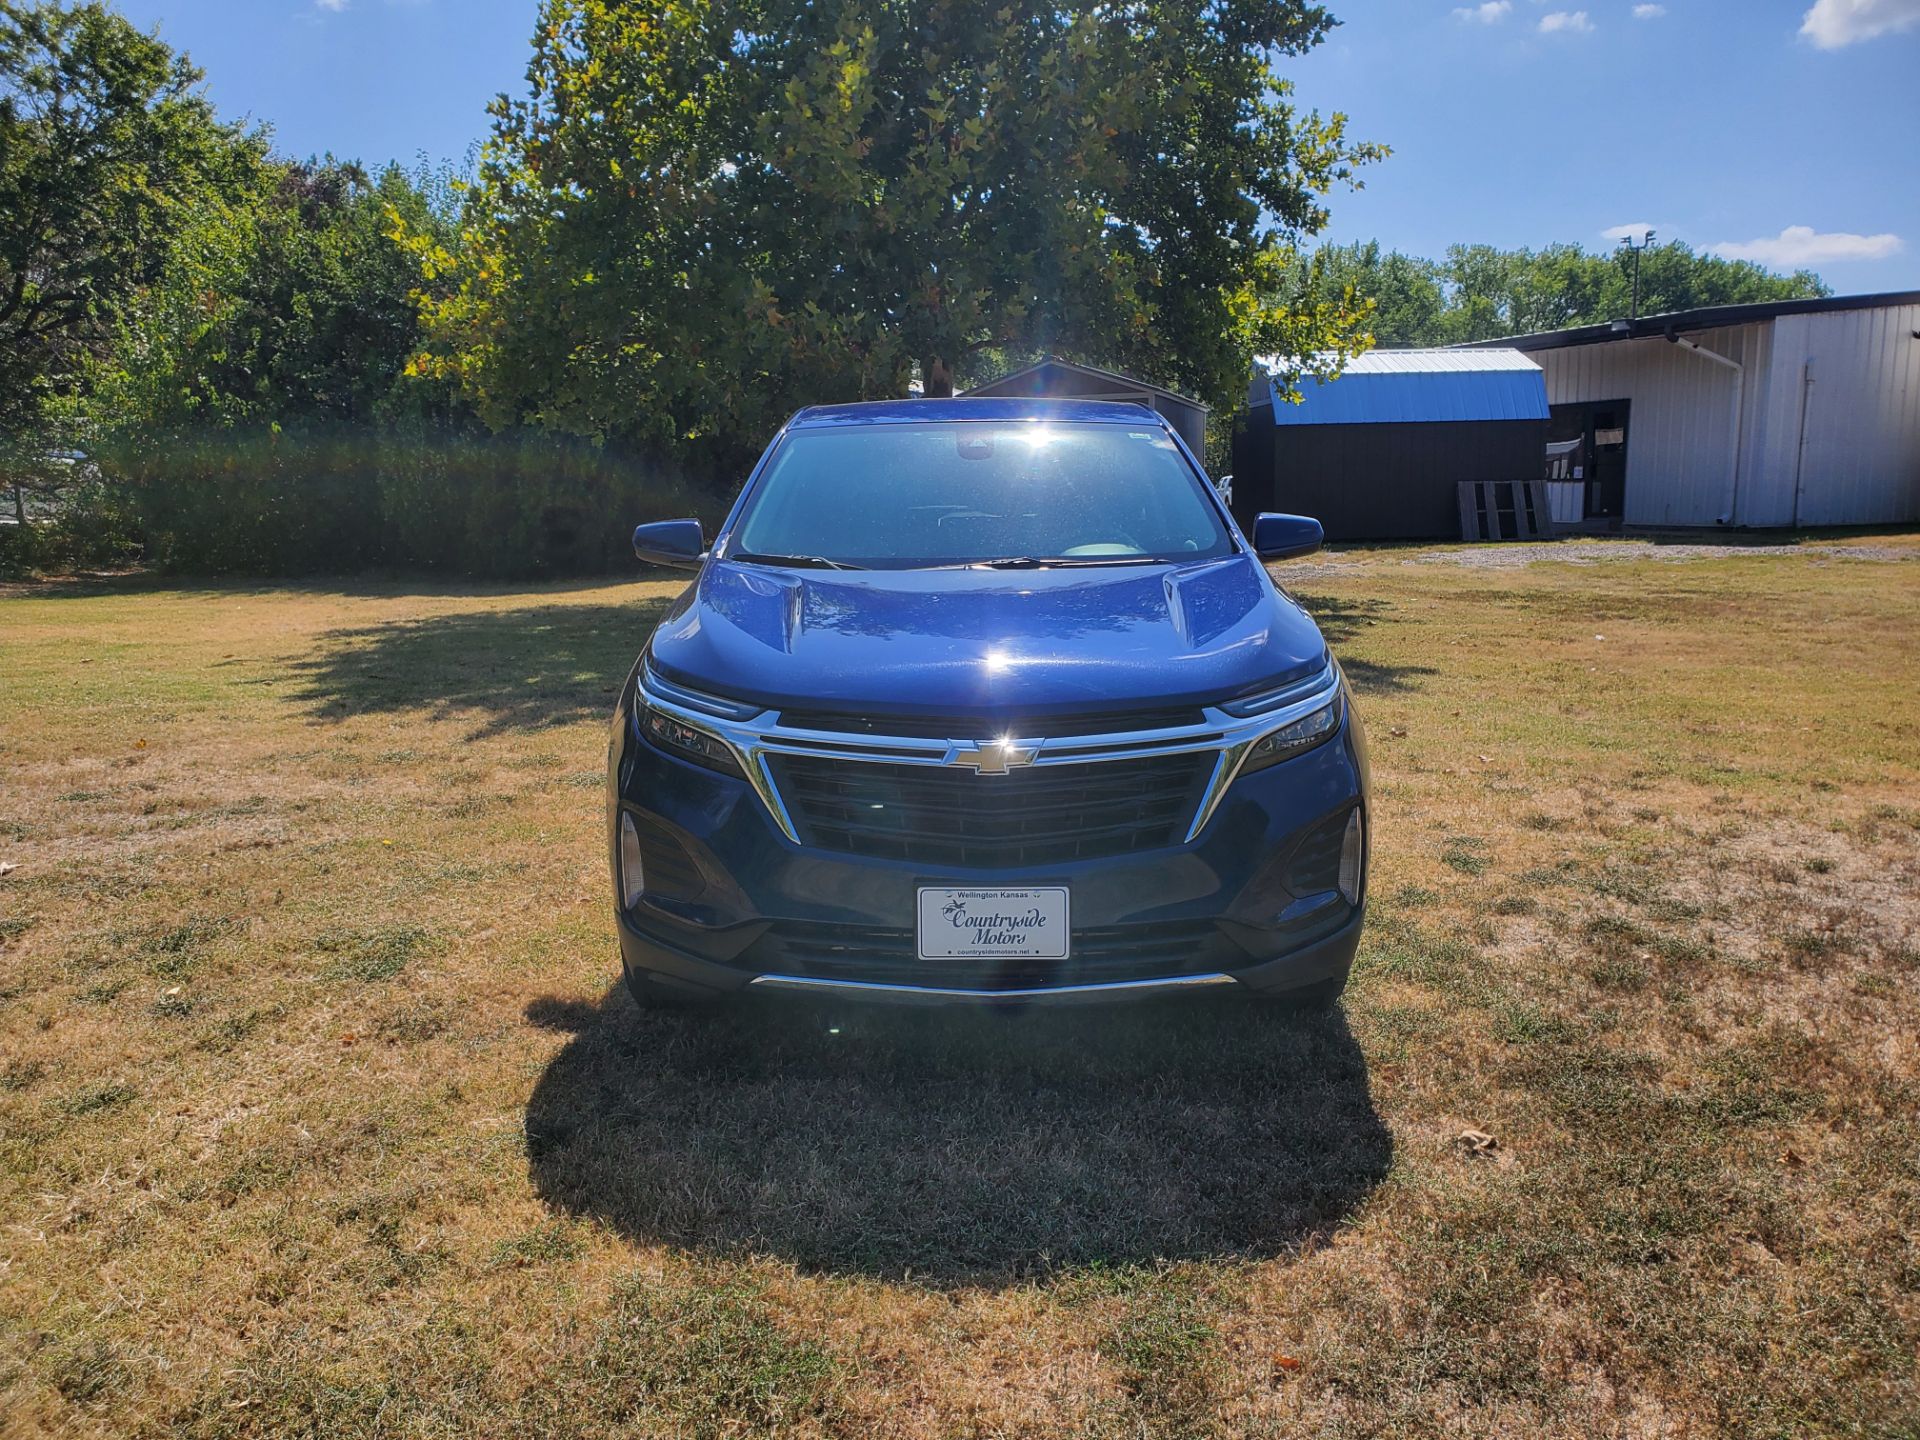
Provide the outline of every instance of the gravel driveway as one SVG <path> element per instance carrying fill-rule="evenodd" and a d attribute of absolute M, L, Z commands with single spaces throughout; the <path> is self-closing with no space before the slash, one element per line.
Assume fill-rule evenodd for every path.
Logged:
<path fill-rule="evenodd" d="M 1920 547 L 1905 545 L 1845 544 L 1828 542 L 1760 544 L 1665 543 L 1640 539 L 1570 539 L 1562 541 L 1490 543 L 1402 552 L 1392 549 L 1326 552 L 1310 561 L 1286 563 L 1277 573 L 1288 581 L 1321 578 L 1369 565 L 1452 565 L 1482 570 L 1519 568 L 1542 562 L 1582 565 L 1641 560 L 1679 562 L 1751 556 L 1813 556 L 1859 561 L 1888 562 L 1920 560 Z"/>

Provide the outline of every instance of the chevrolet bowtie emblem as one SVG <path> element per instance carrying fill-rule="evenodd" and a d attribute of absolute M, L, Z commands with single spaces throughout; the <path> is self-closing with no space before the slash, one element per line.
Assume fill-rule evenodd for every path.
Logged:
<path fill-rule="evenodd" d="M 971 769 L 982 775 L 1003 775 L 1013 768 L 1026 766 L 1033 763 L 1041 747 L 1041 741 L 1004 739 L 984 742 L 966 741 L 951 742 L 943 761 L 943 765 Z"/>

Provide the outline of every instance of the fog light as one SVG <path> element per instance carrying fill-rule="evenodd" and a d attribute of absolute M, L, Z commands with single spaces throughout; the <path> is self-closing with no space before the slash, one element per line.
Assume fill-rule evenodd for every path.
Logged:
<path fill-rule="evenodd" d="M 623 908 L 632 909 L 644 894 L 644 879 L 642 859 L 636 825 L 631 814 L 623 812 L 620 817 L 619 856 L 620 880 Z"/>
<path fill-rule="evenodd" d="M 1338 889 L 1350 905 L 1357 905 L 1359 901 L 1363 864 L 1365 837 L 1361 812 L 1357 807 L 1351 814 L 1344 833 L 1338 879 Z"/>

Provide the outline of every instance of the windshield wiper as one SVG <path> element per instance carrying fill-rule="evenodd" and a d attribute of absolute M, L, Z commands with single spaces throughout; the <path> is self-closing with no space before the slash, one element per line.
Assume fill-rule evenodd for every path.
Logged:
<path fill-rule="evenodd" d="M 779 566 L 825 568 L 839 570 L 858 570 L 863 567 L 821 556 L 806 555 L 766 554 L 741 551 L 728 557 L 732 560 Z"/>
<path fill-rule="evenodd" d="M 1166 562 L 1156 557 L 1141 555 L 1107 555 L 1103 556 L 1075 556 L 1044 559 L 1027 556 L 998 558 L 969 562 L 962 568 L 1016 569 L 1049 568 L 1081 568 L 1120 565 L 1161 564 Z"/>

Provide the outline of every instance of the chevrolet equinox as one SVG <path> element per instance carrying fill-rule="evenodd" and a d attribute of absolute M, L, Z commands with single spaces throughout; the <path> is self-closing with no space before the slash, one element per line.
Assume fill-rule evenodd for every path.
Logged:
<path fill-rule="evenodd" d="M 643 1005 L 713 997 L 747 988 L 899 1000 L 1002 1003 L 1109 999 L 1211 989 L 1304 1004 L 1328 1004 L 1343 988 L 1362 927 L 1368 855 L 1368 756 L 1347 683 L 1315 624 L 1261 564 L 1318 548 L 1317 521 L 1261 514 L 1248 543 L 1182 439 L 1158 414 L 1134 404 L 980 398 L 851 404 L 802 410 L 774 438 L 709 547 L 697 520 L 642 524 L 633 537 L 640 558 L 698 572 L 655 629 L 620 695 L 610 746 L 607 814 L 619 936 L 628 983 Z"/>

